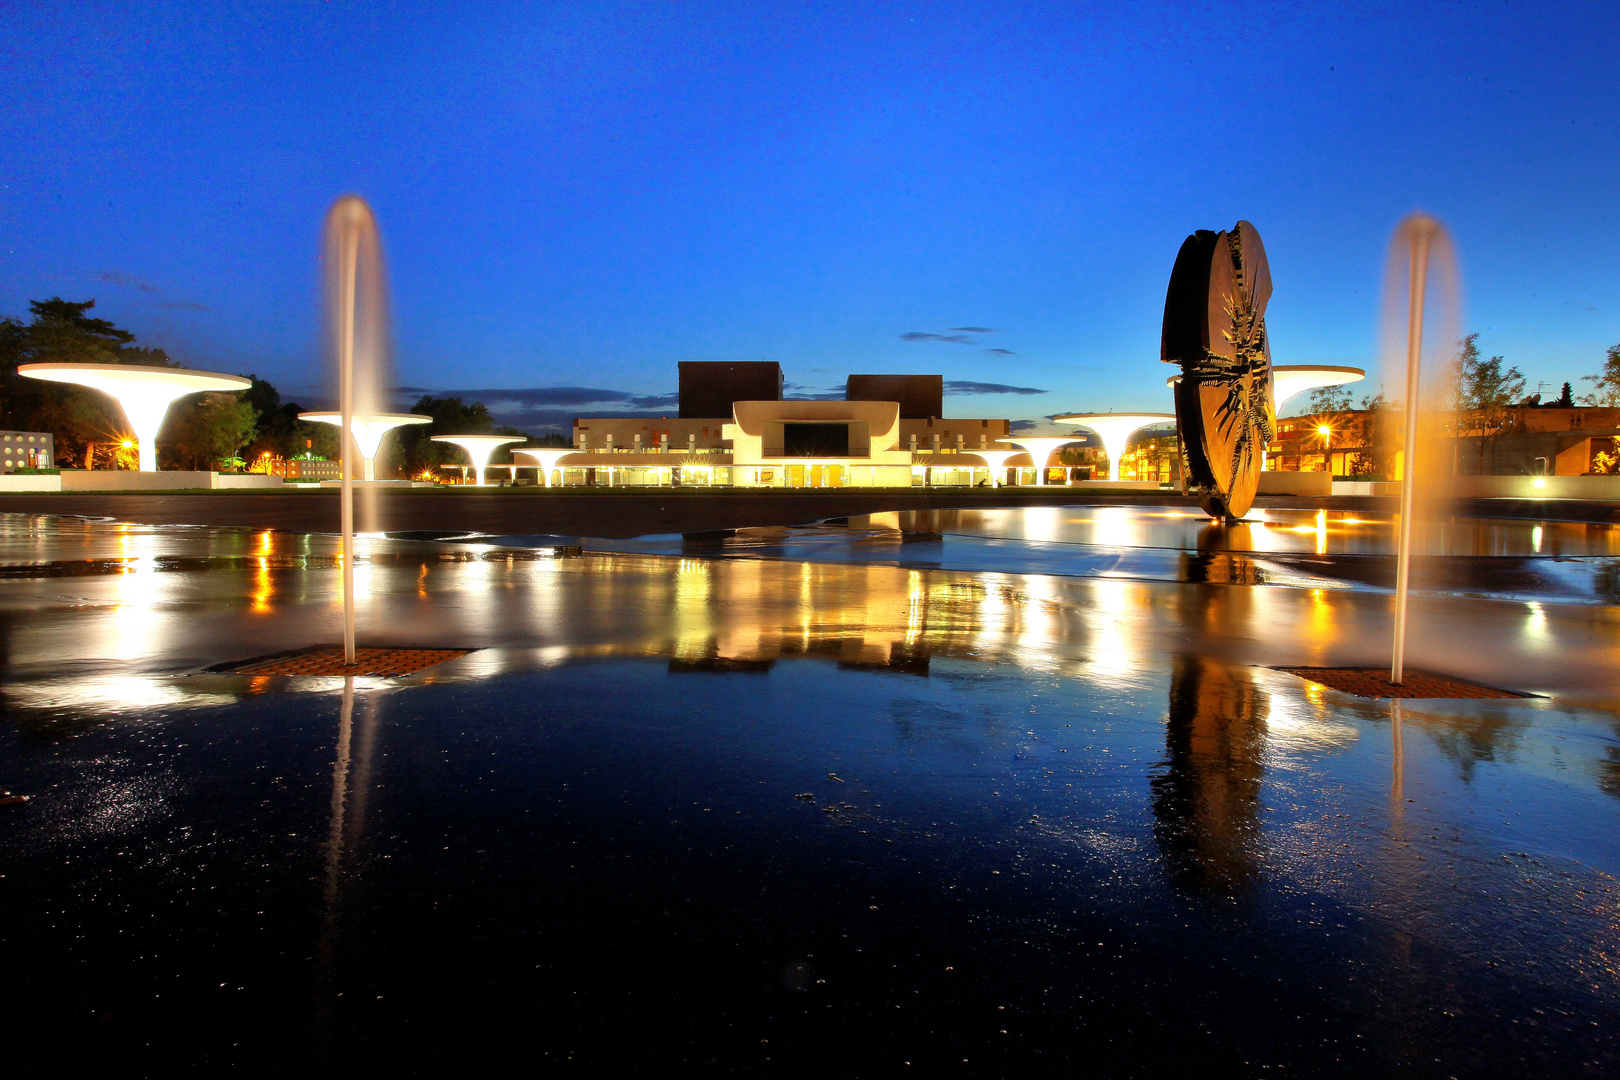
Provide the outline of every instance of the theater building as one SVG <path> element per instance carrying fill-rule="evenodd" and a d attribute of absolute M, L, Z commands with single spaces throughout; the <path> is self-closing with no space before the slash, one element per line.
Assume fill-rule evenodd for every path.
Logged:
<path fill-rule="evenodd" d="M 681 363 L 679 415 L 668 418 L 577 418 L 572 426 L 575 453 L 559 462 L 562 483 L 597 485 L 698 485 L 793 488 L 965 486 L 994 483 L 986 463 L 972 454 L 974 448 L 1005 450 L 1008 420 L 942 418 L 943 382 L 941 376 L 851 375 L 843 401 L 783 400 L 780 366 L 770 362 L 726 363 Z"/>

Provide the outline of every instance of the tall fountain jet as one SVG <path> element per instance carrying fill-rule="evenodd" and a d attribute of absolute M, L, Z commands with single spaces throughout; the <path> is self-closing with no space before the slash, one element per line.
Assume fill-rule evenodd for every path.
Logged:
<path fill-rule="evenodd" d="M 1447 231 L 1437 219 L 1416 212 L 1399 223 L 1391 243 L 1385 281 L 1384 344 L 1386 364 L 1404 387 L 1404 420 L 1392 662 L 1390 683 L 1401 686 L 1404 675 L 1409 583 L 1413 551 L 1413 524 L 1416 516 L 1435 517 L 1435 503 L 1448 495 L 1440 447 L 1448 407 L 1456 407 L 1448 392 L 1453 366 L 1432 357 L 1426 373 L 1422 361 L 1426 322 L 1437 322 L 1442 344 L 1456 340 L 1460 321 L 1455 257 Z M 1434 277 L 1438 303 L 1430 302 L 1430 278 Z"/>
<path fill-rule="evenodd" d="M 339 197 L 328 213 L 325 225 L 326 290 L 328 321 L 337 368 L 342 433 L 340 437 L 342 562 L 344 615 L 344 663 L 356 664 L 354 593 L 354 526 L 352 468 L 355 446 L 353 436 L 355 414 L 372 415 L 382 412 L 389 371 L 388 322 L 384 268 L 376 221 L 367 203 L 356 195 Z"/>

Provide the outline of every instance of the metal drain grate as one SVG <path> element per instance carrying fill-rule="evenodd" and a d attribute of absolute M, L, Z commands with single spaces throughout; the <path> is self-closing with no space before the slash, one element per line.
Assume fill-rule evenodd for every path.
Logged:
<path fill-rule="evenodd" d="M 1400 686 L 1388 682 L 1389 669 L 1306 667 L 1276 669 L 1334 689 L 1364 697 L 1388 699 L 1511 699 L 1531 697 L 1535 695 L 1489 687 L 1452 677 L 1408 669 Z"/>
<path fill-rule="evenodd" d="M 398 677 L 410 675 L 442 662 L 467 655 L 471 649 L 435 649 L 364 647 L 356 649 L 356 665 L 345 665 L 342 647 L 332 646 L 310 650 L 291 655 L 247 661 L 240 665 L 221 669 L 236 674 L 257 675 Z"/>

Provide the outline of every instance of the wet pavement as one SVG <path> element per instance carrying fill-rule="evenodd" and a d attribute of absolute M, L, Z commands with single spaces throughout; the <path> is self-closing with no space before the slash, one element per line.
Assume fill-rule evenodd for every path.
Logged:
<path fill-rule="evenodd" d="M 0 517 L 5 786 L 33 800 L 0 810 L 5 1006 L 26 1069 L 100 1056 L 136 1073 L 189 1068 L 458 1070 L 501 1055 L 590 1076 L 618 1068 L 774 1075 L 1611 1075 L 1620 1061 L 1620 672 L 1620 619 L 1608 605 L 1434 595 L 1415 600 L 1413 663 L 1539 696 L 1510 701 L 1380 702 L 1346 696 L 1270 669 L 1383 660 L 1390 596 L 1375 587 L 1147 579 L 727 553 L 737 537 L 688 538 L 686 555 L 550 550 L 367 538 L 357 563 L 362 643 L 474 648 L 468 656 L 402 679 L 309 679 L 209 674 L 208 666 L 337 639 L 339 566 L 331 536 Z M 856 521 L 827 528 L 939 535 L 891 544 L 890 559 L 948 543 L 946 530 Z"/>

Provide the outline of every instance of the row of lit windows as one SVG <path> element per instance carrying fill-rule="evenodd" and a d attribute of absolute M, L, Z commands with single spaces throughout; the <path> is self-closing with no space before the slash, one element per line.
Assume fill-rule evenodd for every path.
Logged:
<path fill-rule="evenodd" d="M 0 437 L 0 441 L 7 442 L 15 441 L 19 443 L 24 441 L 25 437 L 21 435 L 14 436 L 8 435 Z M 36 442 L 36 437 L 31 435 L 26 437 L 26 442 L 32 443 Z M 41 436 L 37 438 L 39 442 L 45 442 L 49 438 L 46 436 Z"/>

